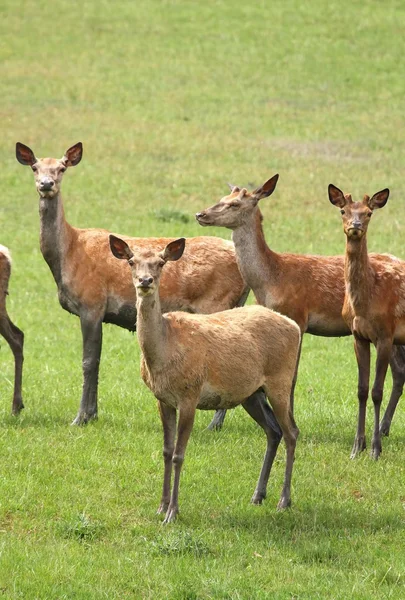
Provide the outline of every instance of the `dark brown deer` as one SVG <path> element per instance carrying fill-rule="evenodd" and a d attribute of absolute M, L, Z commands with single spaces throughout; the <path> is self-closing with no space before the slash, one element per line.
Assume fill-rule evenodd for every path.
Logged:
<path fill-rule="evenodd" d="M 11 270 L 11 258 L 9 250 L 4 246 L 0 245 L 0 333 L 5 339 L 9 345 L 14 355 L 15 372 L 14 379 L 14 389 L 12 407 L 12 414 L 17 415 L 24 407 L 22 396 L 22 381 L 24 333 L 11 321 L 8 315 L 6 305 L 6 297 L 8 294 L 8 287 Z"/>
<path fill-rule="evenodd" d="M 118 259 L 125 259 L 130 266 L 134 285 L 137 291 L 137 334 L 142 353 L 141 372 L 143 380 L 158 400 L 164 435 L 164 479 L 161 503 L 158 512 L 165 513 L 165 523 L 173 521 L 178 513 L 178 495 L 180 474 L 188 441 L 192 430 L 196 409 L 231 408 L 241 404 L 264 430 L 267 437 L 267 448 L 260 476 L 252 501 L 259 505 L 266 496 L 266 487 L 280 439 L 268 425 L 255 391 L 261 388 L 265 391 L 282 431 L 287 449 L 284 484 L 278 508 L 285 508 L 290 505 L 290 486 L 298 429 L 295 424 L 290 406 L 290 393 L 300 342 L 300 330 L 294 321 L 260 306 L 253 306 L 224 311 L 210 315 L 190 315 L 180 312 L 163 313 L 158 292 L 162 275 L 172 261 L 177 262 L 184 253 L 185 238 L 171 242 L 159 252 L 155 249 L 139 251 L 131 249 L 125 241 L 110 234 L 111 251 Z M 170 492 L 172 467 L 174 471 L 174 489 Z M 176 414 L 178 410 L 179 414 L 176 443 Z"/>
<path fill-rule="evenodd" d="M 16 157 L 21 164 L 30 166 L 33 171 L 37 190 L 39 194 L 40 230 L 40 248 L 57 284 L 60 304 L 65 310 L 80 317 L 83 342 L 83 389 L 79 411 L 73 423 L 82 424 L 97 416 L 97 395 L 99 366 L 102 343 L 102 323 L 112 323 L 132 331 L 136 330 L 136 295 L 129 270 L 111 255 L 108 238 L 108 231 L 101 229 L 79 229 L 70 225 L 65 218 L 61 194 L 61 185 L 64 172 L 79 163 L 82 157 L 82 144 L 78 143 L 71 147 L 61 159 L 50 158 L 38 159 L 30 148 L 18 142 L 16 148 Z M 182 310 L 194 313 L 206 313 L 232 308 L 244 303 L 248 290 L 238 270 L 233 244 L 218 238 L 198 237 L 189 239 L 184 259 L 181 263 L 171 263 L 165 271 L 160 290 L 163 311 Z M 171 240 L 156 238 L 126 238 L 134 250 L 161 248 Z"/>
<path fill-rule="evenodd" d="M 273 252 L 265 241 L 262 223 L 263 218 L 258 205 L 259 201 L 271 195 L 276 187 L 279 175 L 275 175 L 263 185 L 251 192 L 235 186 L 231 186 L 231 193 L 221 199 L 218 203 L 196 215 L 197 221 L 204 226 L 221 226 L 231 229 L 240 270 L 244 279 L 254 293 L 258 303 L 273 309 L 295 320 L 303 333 L 331 337 L 350 335 L 350 328 L 341 315 L 345 293 L 344 272 L 344 256 L 316 256 Z M 389 404 L 381 424 L 381 433 L 388 435 L 395 408 L 402 393 L 405 377 L 405 348 L 397 345 L 392 352 L 390 362 L 393 377 L 393 388 Z M 388 255 L 370 254 L 371 264 L 396 264 L 397 259 Z M 296 379 L 292 388 L 292 405 Z M 219 414 L 215 417 L 219 420 Z"/>
<path fill-rule="evenodd" d="M 358 391 L 359 411 L 357 431 L 352 452 L 352 458 L 366 448 L 365 429 L 366 406 L 369 390 L 370 368 L 370 342 L 375 345 L 377 354 L 375 376 L 371 395 L 374 406 L 374 427 L 371 448 L 371 456 L 377 460 L 382 451 L 379 424 L 379 419 L 385 378 L 394 344 L 405 344 L 405 262 L 395 258 L 388 262 L 371 260 L 367 250 L 367 229 L 374 210 L 384 207 L 389 198 L 389 190 L 385 189 L 371 196 L 365 195 L 362 201 L 354 202 L 350 194 L 344 195 L 340 189 L 331 184 L 328 189 L 330 202 L 339 208 L 342 215 L 343 227 L 346 238 L 345 271 L 346 291 L 342 314 L 344 319 L 354 336 L 354 344 L 358 367 Z"/>

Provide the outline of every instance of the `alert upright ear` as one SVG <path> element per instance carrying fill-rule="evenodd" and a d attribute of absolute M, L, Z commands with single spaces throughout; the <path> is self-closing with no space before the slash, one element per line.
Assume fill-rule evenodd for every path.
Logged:
<path fill-rule="evenodd" d="M 80 162 L 82 158 L 83 152 L 83 146 L 81 142 L 78 142 L 67 150 L 62 160 L 66 165 L 68 167 L 76 166 Z"/>
<path fill-rule="evenodd" d="M 372 198 L 368 200 L 367 204 L 372 210 L 384 207 L 388 200 L 390 192 L 388 188 L 386 188 L 374 194 Z"/>
<path fill-rule="evenodd" d="M 252 194 L 257 200 L 270 196 L 274 191 L 276 187 L 279 178 L 279 174 L 276 174 L 260 187 L 253 191 Z"/>
<path fill-rule="evenodd" d="M 31 166 L 37 162 L 37 160 L 32 150 L 27 146 L 17 141 L 16 146 L 16 158 L 22 165 L 26 165 Z"/>
<path fill-rule="evenodd" d="M 182 257 L 185 247 L 186 242 L 185 238 L 179 238 L 179 239 L 169 243 L 164 250 L 162 254 L 162 258 L 166 261 L 176 261 Z"/>
<path fill-rule="evenodd" d="M 114 256 L 119 259 L 125 259 L 127 260 L 133 257 L 133 254 L 127 243 L 123 240 L 111 234 L 110 233 L 109 238 L 110 248 Z"/>
<path fill-rule="evenodd" d="M 342 208 L 347 204 L 347 200 L 341 190 L 332 184 L 329 184 L 328 189 L 328 193 L 330 202 L 334 205 L 338 207 Z"/>

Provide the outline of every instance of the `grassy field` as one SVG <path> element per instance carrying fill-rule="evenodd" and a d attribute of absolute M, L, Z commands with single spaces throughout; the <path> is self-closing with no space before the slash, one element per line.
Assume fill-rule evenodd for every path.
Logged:
<path fill-rule="evenodd" d="M 140 380 L 137 337 L 115 327 L 105 326 L 100 381 L 100 420 L 84 428 L 71 428 L 81 394 L 81 340 L 79 320 L 59 308 L 54 281 L 39 251 L 38 201 L 31 172 L 17 163 L 13 154 L 16 140 L 31 146 L 38 156 L 60 156 L 76 141 L 84 142 L 83 163 L 67 173 L 62 187 L 68 222 L 80 227 L 100 227 L 135 236 L 217 235 L 230 238 L 227 230 L 201 230 L 192 216 L 227 192 L 226 181 L 253 187 L 280 172 L 276 194 L 262 203 L 268 242 L 275 250 L 327 254 L 344 252 L 344 237 L 338 212 L 328 203 L 327 186 L 331 182 L 356 197 L 390 187 L 391 199 L 369 227 L 369 249 L 404 256 L 405 84 L 403 74 L 405 6 L 397 0 L 384 2 L 275 0 L 271 2 L 157 0 L 80 2 L 3 0 L 0 6 L 1 91 L 0 120 L 1 243 L 11 248 L 14 261 L 8 306 L 11 317 L 26 333 L 23 415 L 10 417 L 13 364 L 8 346 L 0 339 L 0 597 L 32 599 L 166 598 L 175 599 L 403 599 L 405 595 L 405 417 L 401 404 L 378 463 L 365 453 L 355 461 L 348 460 L 357 420 L 356 369 L 351 340 L 305 337 L 296 398 L 296 421 L 300 428 L 293 479 L 293 508 L 281 514 L 275 510 L 283 478 L 284 451 L 280 452 L 273 470 L 268 497 L 262 508 L 249 505 L 264 451 L 264 436 L 240 408 L 229 414 L 222 432 L 205 431 L 212 414 L 198 413 L 182 476 L 179 522 L 164 529 L 155 513 L 160 497 L 163 470 L 161 429 L 154 399 Z M 373 418 L 371 404 L 368 413 L 368 436 Z"/>

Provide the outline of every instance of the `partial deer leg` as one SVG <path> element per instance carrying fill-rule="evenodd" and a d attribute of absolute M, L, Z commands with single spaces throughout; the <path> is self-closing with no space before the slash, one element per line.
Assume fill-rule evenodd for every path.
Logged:
<path fill-rule="evenodd" d="M 286 462 L 285 473 L 282 491 L 277 507 L 279 510 L 287 508 L 291 505 L 291 483 L 296 444 L 299 433 L 299 429 L 296 425 L 290 405 L 289 390 L 280 388 L 277 381 L 267 377 L 265 389 L 277 420 L 281 428 L 286 446 Z"/>
<path fill-rule="evenodd" d="M 17 415 L 24 407 L 22 399 L 22 384 L 23 354 L 24 335 L 22 331 L 12 323 L 12 321 L 6 316 L 2 316 L 0 319 L 0 333 L 7 341 L 13 353 L 15 365 L 14 386 L 12 409 L 12 414 Z"/>
<path fill-rule="evenodd" d="M 371 449 L 371 455 L 374 459 L 378 459 L 382 450 L 380 433 L 379 429 L 380 411 L 382 400 L 385 379 L 391 354 L 392 346 L 391 340 L 385 340 L 381 342 L 378 342 L 376 347 L 377 351 L 376 370 L 374 384 L 372 390 L 372 398 L 374 406 L 374 428 Z"/>
<path fill-rule="evenodd" d="M 161 402 L 158 402 L 158 405 L 163 428 L 164 444 L 163 448 L 164 468 L 164 475 L 162 496 L 160 505 L 157 512 L 158 514 L 167 512 L 170 500 L 170 499 L 172 464 L 176 431 L 176 411 L 173 407 L 168 406 Z"/>
<path fill-rule="evenodd" d="M 369 390 L 370 368 L 370 341 L 358 338 L 355 336 L 354 341 L 354 345 L 358 366 L 358 397 L 359 407 L 357 432 L 355 438 L 351 454 L 352 459 L 355 457 L 366 448 L 365 427 L 366 407 Z"/>
<path fill-rule="evenodd" d="M 198 400 L 189 402 L 186 399 L 179 409 L 179 416 L 177 432 L 177 438 L 172 460 L 174 469 L 174 481 L 169 506 L 163 523 L 166 524 L 174 521 L 179 511 L 178 506 L 179 481 L 187 445 L 193 426 L 195 415 L 196 407 Z"/>
<path fill-rule="evenodd" d="M 267 412 L 267 408 L 271 413 L 272 417 L 277 424 L 274 415 L 267 403 L 263 404 L 263 398 L 264 392 L 263 393 L 260 389 L 243 402 L 242 406 L 248 413 L 258 424 L 265 431 L 267 439 L 267 446 L 262 467 L 257 485 L 251 500 L 252 504 L 261 504 L 266 497 L 267 485 L 273 463 L 282 435 L 281 430 L 278 426 L 278 432 L 274 432 L 274 425 L 269 425 L 269 418 Z"/>
<path fill-rule="evenodd" d="M 298 371 L 300 360 L 302 345 L 303 336 L 302 335 L 303 332 L 301 328 L 301 335 L 299 347 L 297 357 L 296 365 L 293 379 L 292 384 L 290 395 L 290 405 L 292 413 L 294 412 L 294 403 L 295 389 L 298 375 Z"/>
<path fill-rule="evenodd" d="M 85 317 L 80 317 L 83 342 L 83 357 L 82 361 L 83 373 L 83 386 L 81 402 L 78 414 L 72 424 L 77 425 L 85 424 L 91 419 L 97 418 L 97 396 L 99 368 L 102 344 L 102 320 L 93 321 Z"/>
<path fill-rule="evenodd" d="M 281 430 L 274 415 L 274 414 L 267 401 L 266 395 L 262 389 L 258 389 L 253 396 L 257 396 L 259 401 L 262 406 L 262 412 L 266 417 L 269 427 L 273 429 L 277 433 L 281 434 Z M 224 421 L 226 413 L 226 409 L 220 409 L 216 411 L 214 416 L 210 424 L 206 429 L 213 430 L 220 430 Z"/>
<path fill-rule="evenodd" d="M 207 428 L 209 430 L 220 430 L 222 427 L 225 419 L 226 413 L 226 409 L 220 409 L 215 412 L 215 413 L 213 418 Z"/>
<path fill-rule="evenodd" d="M 398 346 L 394 345 L 391 354 L 390 364 L 393 381 L 393 386 L 389 402 L 382 420 L 380 424 L 380 434 L 387 436 L 389 435 L 392 420 L 399 400 L 402 394 L 405 380 L 405 346 Z"/>

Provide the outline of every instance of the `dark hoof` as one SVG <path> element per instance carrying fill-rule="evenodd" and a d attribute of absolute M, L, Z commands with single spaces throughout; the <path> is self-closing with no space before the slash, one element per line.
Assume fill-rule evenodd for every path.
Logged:
<path fill-rule="evenodd" d="M 359 454 L 366 449 L 366 442 L 365 438 L 361 439 L 355 440 L 351 453 L 350 458 L 354 460 L 357 456 Z"/>
<path fill-rule="evenodd" d="M 291 498 L 281 497 L 279 501 L 277 506 L 277 510 L 284 510 L 290 507 L 291 505 Z"/>
<path fill-rule="evenodd" d="M 381 436 L 385 436 L 388 437 L 390 432 L 390 428 L 391 424 L 386 422 L 382 421 L 380 425 L 379 431 Z"/>
<path fill-rule="evenodd" d="M 79 413 L 71 424 L 72 425 L 80 426 L 85 425 L 90 421 L 93 420 L 97 420 L 98 416 L 97 417 L 97 413 L 91 414 L 83 413 Z"/>
<path fill-rule="evenodd" d="M 167 512 L 164 520 L 162 524 L 165 525 L 173 522 L 176 520 L 178 512 L 179 512 L 177 508 L 169 508 Z"/>
<path fill-rule="evenodd" d="M 23 403 L 22 402 L 12 406 L 12 415 L 14 416 L 18 416 L 22 410 L 23 409 L 25 408 Z"/>

